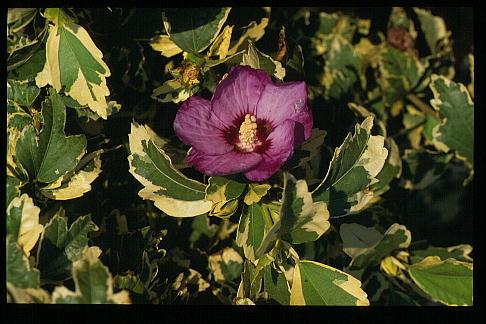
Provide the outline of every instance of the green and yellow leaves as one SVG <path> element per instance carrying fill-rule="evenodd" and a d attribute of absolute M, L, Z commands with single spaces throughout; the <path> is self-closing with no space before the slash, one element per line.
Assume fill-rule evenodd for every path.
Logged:
<path fill-rule="evenodd" d="M 450 40 L 449 38 L 451 33 L 447 31 L 446 26 L 444 20 L 440 17 L 432 15 L 430 11 L 418 8 L 413 8 L 420 22 L 421 28 L 424 33 L 425 39 L 430 50 L 432 54 L 435 54 L 446 48 L 450 45 Z"/>
<path fill-rule="evenodd" d="M 285 69 L 280 62 L 275 60 L 268 55 L 263 53 L 256 48 L 253 42 L 249 41 L 248 48 L 247 52 L 243 54 L 242 61 L 241 65 L 246 65 L 256 69 L 261 69 L 265 71 L 270 75 L 275 77 L 281 80 L 285 77 L 286 73 Z"/>
<path fill-rule="evenodd" d="M 244 205 L 242 214 L 240 218 L 236 238 L 236 243 L 243 248 L 244 254 L 246 258 L 253 262 L 256 261 L 255 255 L 258 248 L 261 244 L 265 233 L 265 225 L 262 207 L 258 204 L 254 203 L 248 206 Z"/>
<path fill-rule="evenodd" d="M 256 253 L 257 258 L 269 250 L 274 242 L 278 239 L 280 239 L 290 243 L 297 244 L 316 240 L 329 229 L 330 223 L 328 222 L 329 214 L 326 203 L 320 201 L 314 202 L 311 194 L 308 190 L 306 180 L 296 180 L 290 173 L 284 173 L 284 185 L 283 200 L 279 212 L 279 218 L 268 231 Z"/>
<path fill-rule="evenodd" d="M 275 302 L 282 305 L 290 305 L 290 287 L 288 282 L 285 276 L 282 272 L 275 269 L 271 266 L 266 266 L 263 271 L 264 271 L 264 275 L 263 279 L 264 283 L 264 291 L 267 295 L 267 299 L 270 304 Z"/>
<path fill-rule="evenodd" d="M 50 26 L 49 35 L 46 46 L 46 62 L 44 68 L 36 77 L 36 84 L 40 87 L 50 84 L 59 92 L 63 91 L 67 95 L 71 97 L 82 105 L 88 105 L 90 109 L 104 119 L 107 119 L 107 103 L 106 98 L 110 93 L 106 83 L 106 78 L 110 76 L 110 71 L 107 65 L 102 60 L 103 55 L 84 28 L 70 21 L 61 9 L 46 9 L 45 16 L 55 24 Z"/>
<path fill-rule="evenodd" d="M 34 205 L 33 200 L 26 194 L 24 194 L 20 197 L 14 198 L 7 208 L 7 217 L 6 221 L 7 235 L 12 240 L 18 243 L 18 244 L 22 249 L 25 255 L 29 256 L 30 252 L 35 245 L 44 227 L 39 222 L 39 217 L 40 209 Z"/>
<path fill-rule="evenodd" d="M 265 196 L 271 187 L 269 184 L 263 184 L 252 183 L 248 184 L 248 191 L 245 196 L 244 199 L 245 204 L 250 205 L 257 203 L 261 200 L 261 198 Z"/>
<path fill-rule="evenodd" d="M 189 179 L 172 166 L 171 160 L 163 150 L 157 146 L 157 140 L 154 133 L 145 126 L 133 123 L 131 127 L 131 132 L 129 136 L 130 154 L 128 158 L 130 167 L 129 172 L 145 187 L 137 193 L 144 199 L 154 200 L 155 206 L 170 216 L 181 217 L 189 217 L 203 214 L 211 210 L 213 204 L 211 200 L 206 200 L 205 186 L 197 181 Z"/>
<path fill-rule="evenodd" d="M 179 47 L 185 51 L 195 54 L 199 53 L 205 49 L 215 40 L 227 18 L 231 8 L 187 8 L 184 10 L 177 9 L 164 12 L 163 16 L 165 29 L 171 40 Z"/>
<path fill-rule="evenodd" d="M 458 158 L 466 161 L 471 164 L 473 163 L 474 153 L 474 104 L 466 88 L 461 83 L 456 83 L 441 76 L 433 75 L 430 86 L 435 98 L 431 100 L 431 104 L 439 113 L 441 120 L 440 124 L 435 127 L 432 132 L 434 145 L 439 149 L 446 152 L 453 150 Z"/>
<path fill-rule="evenodd" d="M 59 200 L 66 200 L 81 197 L 85 193 L 91 190 L 91 183 L 98 177 L 101 172 L 101 160 L 100 156 L 103 150 L 99 150 L 89 154 L 93 157 L 88 163 L 74 174 L 72 172 L 65 177 L 61 177 L 56 181 L 42 188 L 41 189 L 41 193 L 50 199 Z"/>
<path fill-rule="evenodd" d="M 342 216 L 359 211 L 364 208 L 375 194 L 368 188 L 379 181 L 376 177 L 382 169 L 388 154 L 388 150 L 384 146 L 384 137 L 379 135 L 373 136 L 370 134 L 373 123 L 373 116 L 368 116 L 361 125 L 356 124 L 354 135 L 348 134 L 341 146 L 335 149 L 326 177 L 312 193 L 314 200 L 326 202 L 328 207 L 331 218 Z"/>
<path fill-rule="evenodd" d="M 408 272 L 415 283 L 433 299 L 447 305 L 466 306 L 473 306 L 473 264 L 452 259 L 443 260 L 436 256 L 429 256 L 421 261 L 412 265 L 408 268 Z"/>
<path fill-rule="evenodd" d="M 33 268 L 29 265 L 29 261 L 27 257 L 23 252 L 22 248 L 14 241 L 7 240 L 6 247 L 6 277 L 7 283 L 10 283 L 19 288 L 39 288 L 40 284 L 40 274 L 37 269 Z"/>
<path fill-rule="evenodd" d="M 168 35 L 158 35 L 160 36 L 153 37 L 150 42 L 150 44 L 153 50 L 161 52 L 161 56 L 162 55 L 169 58 L 173 56 L 182 52 L 182 49 L 175 44 L 170 38 Z"/>
<path fill-rule="evenodd" d="M 423 80 L 422 77 L 425 71 L 426 65 L 407 53 L 401 51 L 390 46 L 387 46 L 381 53 L 379 69 L 381 76 L 378 80 L 383 96 L 385 106 L 391 106 L 398 100 L 402 99 L 408 94 L 415 90 L 422 85 Z"/>
<path fill-rule="evenodd" d="M 54 181 L 63 176 L 70 171 L 74 169 L 85 152 L 86 144 L 86 139 L 84 135 L 78 135 L 66 136 L 64 132 L 64 128 L 66 120 L 65 106 L 60 96 L 51 88 L 50 95 L 42 104 L 42 117 L 45 125 L 39 135 L 33 125 L 27 125 L 23 130 L 16 146 L 16 157 L 20 163 L 28 172 L 30 177 L 42 183 L 49 183 Z"/>
<path fill-rule="evenodd" d="M 352 270 L 357 270 L 376 265 L 385 257 L 391 254 L 394 250 L 406 248 L 411 244 L 411 232 L 404 226 L 396 223 L 390 226 L 383 235 L 373 228 L 367 228 L 361 225 L 353 223 L 354 224 L 342 224 L 340 228 L 340 234 L 343 241 L 343 251 L 352 258 L 348 268 Z"/>
<path fill-rule="evenodd" d="M 214 280 L 218 282 L 230 282 L 234 280 L 239 277 L 243 268 L 243 260 L 236 250 L 230 247 L 227 247 L 220 251 L 208 257 L 208 261 L 209 267 L 213 276 Z"/>
<path fill-rule="evenodd" d="M 79 260 L 88 249 L 88 233 L 92 231 L 97 231 L 98 227 L 91 219 L 89 215 L 80 217 L 74 221 L 68 229 L 67 223 L 67 219 L 64 215 L 64 210 L 60 209 L 46 225 L 43 232 L 40 243 L 37 257 L 38 267 L 42 272 L 42 276 L 50 279 L 63 280 L 70 276 L 70 270 L 73 262 Z"/>
<path fill-rule="evenodd" d="M 362 290 L 360 281 L 348 274 L 324 264 L 312 261 L 298 261 L 295 268 L 290 297 L 290 305 L 327 305 L 368 306 L 369 302 L 367 298 L 367 294 Z"/>
<path fill-rule="evenodd" d="M 101 250 L 96 251 L 94 250 L 88 250 L 81 259 L 74 263 L 72 273 L 75 285 L 75 290 L 74 292 L 63 286 L 59 286 L 54 289 L 52 296 L 53 302 L 59 304 L 103 304 L 107 303 L 122 304 L 127 304 L 131 303 L 128 291 L 124 290 L 117 293 L 113 293 L 113 283 L 112 276 L 107 267 L 102 264 L 98 257 Z"/>
<path fill-rule="evenodd" d="M 238 197 L 242 194 L 245 189 L 246 185 L 244 184 L 225 177 L 211 177 L 208 182 L 210 183 L 206 189 L 206 200 L 212 201 L 213 205 L 208 215 L 224 218 L 229 217 L 234 214 L 238 206 Z"/>

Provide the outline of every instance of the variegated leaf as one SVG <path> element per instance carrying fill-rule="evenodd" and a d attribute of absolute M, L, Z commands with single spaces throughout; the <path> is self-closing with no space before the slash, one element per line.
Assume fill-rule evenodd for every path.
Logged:
<path fill-rule="evenodd" d="M 40 208 L 34 205 L 33 201 L 27 194 L 23 194 L 22 196 L 14 198 L 7 208 L 7 218 L 6 220 L 7 234 L 12 240 L 17 242 L 27 256 L 29 256 L 30 252 L 37 242 L 43 230 L 43 226 L 39 222 L 39 218 Z"/>
<path fill-rule="evenodd" d="M 48 8 L 45 13 L 46 17 L 54 24 L 50 26 L 46 47 L 46 62 L 44 68 L 36 77 L 36 84 L 40 87 L 50 84 L 59 92 L 63 91 L 67 95 L 71 97 L 82 105 L 88 105 L 90 109 L 104 119 L 107 119 L 107 103 L 106 98 L 110 93 L 105 80 L 111 75 L 109 68 L 102 59 L 103 55 L 84 28 L 71 21 L 61 9 Z"/>
<path fill-rule="evenodd" d="M 383 168 L 389 151 L 384 146 L 384 137 L 380 135 L 373 136 L 370 134 L 373 123 L 373 116 L 368 116 L 361 125 L 356 124 L 354 134 L 349 133 L 341 146 L 335 149 L 326 177 L 312 193 L 314 201 L 322 201 L 327 203 L 331 218 L 338 217 L 358 212 L 367 206 L 367 205 L 374 196 L 373 192 L 368 188 L 372 185 L 378 182 L 377 176 Z"/>
<path fill-rule="evenodd" d="M 318 305 L 325 306 L 329 305 L 350 306 L 369 306 L 369 301 L 366 293 L 361 287 L 361 281 L 344 272 L 324 264 L 312 261 L 301 261 L 296 264 L 290 297 L 290 305 Z"/>
<path fill-rule="evenodd" d="M 145 187 L 138 192 L 140 197 L 154 201 L 155 206 L 170 216 L 181 217 L 190 217 L 203 214 L 211 210 L 213 204 L 211 200 L 206 200 L 205 186 L 201 183 L 190 179 L 174 168 L 168 155 L 160 148 L 156 145 L 157 140 L 153 138 L 155 133 L 147 131 L 148 127 L 136 123 L 132 123 L 131 130 L 129 136 L 130 154 L 128 158 L 130 167 L 129 172 Z"/>

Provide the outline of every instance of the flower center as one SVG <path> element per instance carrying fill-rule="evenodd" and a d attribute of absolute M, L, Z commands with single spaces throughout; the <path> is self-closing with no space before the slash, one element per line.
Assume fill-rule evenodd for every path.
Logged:
<path fill-rule="evenodd" d="M 257 144 L 258 144 L 257 127 L 256 117 L 247 113 L 244 120 L 241 125 L 239 129 L 239 143 L 237 143 L 238 148 L 243 151 L 248 152 L 252 152 Z"/>

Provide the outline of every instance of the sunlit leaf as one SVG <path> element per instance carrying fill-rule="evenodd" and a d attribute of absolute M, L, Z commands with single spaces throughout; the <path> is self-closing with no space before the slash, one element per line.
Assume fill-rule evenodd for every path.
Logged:
<path fill-rule="evenodd" d="M 325 178 L 313 192 L 312 194 L 315 201 L 322 201 L 327 203 L 331 218 L 342 216 L 362 210 L 373 197 L 373 192 L 368 188 L 379 181 L 376 177 L 382 169 L 388 156 L 388 152 L 384 145 L 385 140 L 383 136 L 379 135 L 374 136 L 370 134 L 373 123 L 373 117 L 369 116 L 364 120 L 362 124 L 356 124 L 354 134 L 349 133 L 340 147 L 336 148 Z"/>
<path fill-rule="evenodd" d="M 42 72 L 37 75 L 36 82 L 39 87 L 51 84 L 58 92 L 62 91 L 83 105 L 87 105 L 103 119 L 107 119 L 107 103 L 106 98 L 110 93 L 105 80 L 111 75 L 109 68 L 102 59 L 103 55 L 84 28 L 70 21 L 62 10 L 50 11 L 48 17 L 55 24 L 50 26 L 49 35 L 46 46 L 46 54 L 47 60 Z"/>
<path fill-rule="evenodd" d="M 369 302 L 367 298 L 367 294 L 362 290 L 360 281 L 348 274 L 332 267 L 313 261 L 301 261 L 296 264 L 290 298 L 290 305 L 313 305 L 368 306 Z"/>
<path fill-rule="evenodd" d="M 263 219 L 262 208 L 259 204 L 254 203 L 248 206 L 244 206 L 239 222 L 236 238 L 236 243 L 243 248 L 245 257 L 253 262 L 256 261 L 255 255 L 256 251 L 262 242 L 265 231 L 265 223 Z"/>
<path fill-rule="evenodd" d="M 453 149 L 458 158 L 467 160 L 469 163 L 473 163 L 474 153 L 474 104 L 465 86 L 460 83 L 456 83 L 441 76 L 433 75 L 430 86 L 435 98 L 431 100 L 431 104 L 439 113 L 442 122 L 433 129 L 434 145 L 441 150 L 447 152 Z"/>
<path fill-rule="evenodd" d="M 173 56 L 182 52 L 183 50 L 176 45 L 170 38 L 168 35 L 160 35 L 151 39 L 150 44 L 153 50 L 161 52 L 161 56 L 162 55 L 169 58 Z"/>
<path fill-rule="evenodd" d="M 248 205 L 251 205 L 257 203 L 261 200 L 261 198 L 265 196 L 271 187 L 269 184 L 265 184 L 250 183 L 248 186 L 248 191 L 244 198 L 244 202 Z"/>
<path fill-rule="evenodd" d="M 29 256 L 30 252 L 37 242 L 44 227 L 39 222 L 39 218 L 40 208 L 34 205 L 33 201 L 27 194 L 23 194 L 22 196 L 14 198 L 8 206 L 7 209 L 7 217 L 6 222 L 7 234 L 12 240 L 17 242 L 22 249 L 25 255 Z"/>
<path fill-rule="evenodd" d="M 87 163 L 83 168 L 67 179 L 67 182 L 63 177 L 45 187 L 41 188 L 41 193 L 47 197 L 56 200 L 66 200 L 80 197 L 91 190 L 91 183 L 98 177 L 101 172 L 101 160 L 100 156 L 103 150 L 97 150 L 92 160 Z"/>
<path fill-rule="evenodd" d="M 214 56 L 218 56 L 220 60 L 225 58 L 228 54 L 228 52 L 230 44 L 231 36 L 233 29 L 234 26 L 225 26 L 225 27 L 218 37 L 215 40 L 212 44 L 210 48 L 208 53 L 208 57 Z"/>
<path fill-rule="evenodd" d="M 352 258 L 348 268 L 352 270 L 362 269 L 379 264 L 383 258 L 389 255 L 396 250 L 406 248 L 411 244 L 411 233 L 404 225 L 392 224 L 384 234 L 381 234 L 373 228 L 367 228 L 354 222 L 353 224 L 342 224 L 340 228 L 340 234 L 343 241 L 343 251 Z"/>
<path fill-rule="evenodd" d="M 231 8 L 208 8 L 186 8 L 183 10 L 178 9 L 165 11 L 163 17 L 165 30 L 172 41 L 185 51 L 196 54 L 204 50 L 215 40 L 227 18 Z"/>
<path fill-rule="evenodd" d="M 44 183 L 50 183 L 63 176 L 74 168 L 85 153 L 86 143 L 86 137 L 83 135 L 76 135 L 66 136 L 64 130 L 66 119 L 66 113 L 64 104 L 60 96 L 52 89 L 50 89 L 50 95 L 42 104 L 42 115 L 44 122 L 43 128 L 39 135 L 36 134 L 36 130 L 32 125 L 28 125 L 24 128 L 16 146 L 16 157 L 32 178 Z"/>
<path fill-rule="evenodd" d="M 411 253 L 410 260 L 411 264 L 419 262 L 425 258 L 429 256 L 436 256 L 443 260 L 451 258 L 455 259 L 459 261 L 468 262 L 472 262 L 473 260 L 470 255 L 473 249 L 472 245 L 466 244 L 460 244 L 460 245 L 448 247 L 439 247 L 429 246 L 428 248 L 421 250 L 412 250 Z"/>
<path fill-rule="evenodd" d="M 39 270 L 32 268 L 29 264 L 28 258 L 23 252 L 22 248 L 14 241 L 7 240 L 6 247 L 6 281 L 9 282 L 19 288 L 40 288 L 40 275 Z"/>
<path fill-rule="evenodd" d="M 59 286 L 54 289 L 52 296 L 53 303 L 61 304 L 130 304 L 131 302 L 128 291 L 124 290 L 117 293 L 113 293 L 113 283 L 112 276 L 108 268 L 102 264 L 96 255 L 88 251 L 81 259 L 74 263 L 72 273 L 75 286 L 75 291 L 70 290 L 64 286 Z"/>
<path fill-rule="evenodd" d="M 242 194 L 246 186 L 245 184 L 225 177 L 210 177 L 208 186 L 206 189 L 206 200 L 212 201 L 213 205 L 208 215 L 217 216 L 222 218 L 226 218 L 232 215 L 236 210 L 238 206 L 238 202 L 237 198 Z"/>
<path fill-rule="evenodd" d="M 412 265 L 408 268 L 408 272 L 415 283 L 433 299 L 447 305 L 468 306 L 473 306 L 473 264 L 459 261 L 452 259 L 442 260 L 438 257 L 434 256 L 429 256 L 418 263 Z"/>
<path fill-rule="evenodd" d="M 268 55 L 263 53 L 256 48 L 253 42 L 249 41 L 247 53 L 243 54 L 242 62 L 241 65 L 247 65 L 253 68 L 258 69 L 262 69 L 270 75 L 272 75 L 281 80 L 285 77 L 286 73 L 285 69 L 280 62 L 275 60 Z"/>
<path fill-rule="evenodd" d="M 210 211 L 213 202 L 205 199 L 206 194 L 204 185 L 194 180 L 189 179 L 172 166 L 171 160 L 164 151 L 156 146 L 153 138 L 147 130 L 147 126 L 140 125 L 132 122 L 131 131 L 129 135 L 130 154 L 128 158 L 130 167 L 129 172 L 145 187 L 138 192 L 140 197 L 154 201 L 155 206 L 169 215 L 177 217 L 188 217 L 200 215 Z"/>

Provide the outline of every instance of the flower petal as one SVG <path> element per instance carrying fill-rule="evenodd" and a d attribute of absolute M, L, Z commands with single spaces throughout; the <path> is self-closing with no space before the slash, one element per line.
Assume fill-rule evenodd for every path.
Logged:
<path fill-rule="evenodd" d="M 266 84 L 272 83 L 271 79 L 264 71 L 251 68 L 247 66 L 237 65 L 229 73 L 226 78 L 222 80 L 218 86 L 217 86 L 211 101 L 212 105 L 212 111 L 216 118 L 226 125 L 230 125 L 238 118 L 243 116 L 247 113 L 254 115 L 256 114 L 256 106 Z"/>
<path fill-rule="evenodd" d="M 226 142 L 222 128 L 226 125 L 212 121 L 211 116 L 211 105 L 210 101 L 196 96 L 192 96 L 181 105 L 177 113 L 174 123 L 174 129 L 175 133 L 185 144 L 189 145 L 202 152 L 213 155 L 226 153 L 233 150 L 233 146 Z"/>
<path fill-rule="evenodd" d="M 251 181 L 262 181 L 267 179 L 279 170 L 282 164 L 285 163 L 292 154 L 294 149 L 295 130 L 298 125 L 297 123 L 291 120 L 286 120 L 274 129 L 267 138 L 268 147 L 262 155 L 263 159 L 255 168 L 245 173 L 246 178 Z"/>
<path fill-rule="evenodd" d="M 191 149 L 187 159 L 188 164 L 205 174 L 211 176 L 220 176 L 244 172 L 256 166 L 263 159 L 258 153 L 244 153 L 233 151 L 220 155 L 208 155 L 193 149 Z"/>
<path fill-rule="evenodd" d="M 307 106 L 307 90 L 305 82 L 291 82 L 279 84 L 271 83 L 267 84 L 263 92 L 257 105 L 257 118 L 266 120 L 271 122 L 274 127 L 278 126 L 279 124 L 288 119 L 294 120 L 302 125 L 305 139 L 308 139 L 311 135 L 313 119 L 312 115 Z"/>

